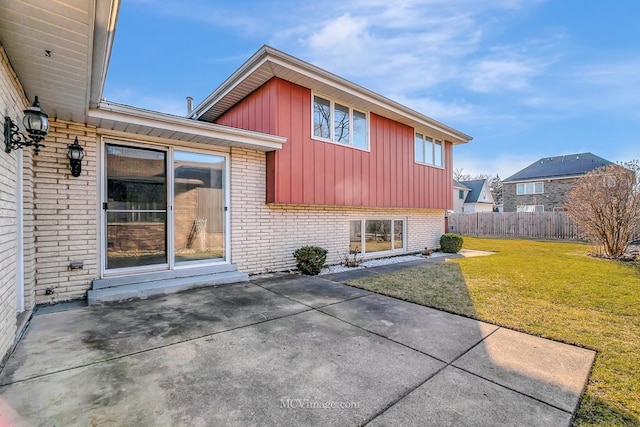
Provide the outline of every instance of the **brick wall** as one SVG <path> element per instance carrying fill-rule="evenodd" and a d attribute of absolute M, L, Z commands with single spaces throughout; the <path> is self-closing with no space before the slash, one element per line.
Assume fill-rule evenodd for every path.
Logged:
<path fill-rule="evenodd" d="M 518 205 L 544 205 L 544 212 L 551 212 L 555 208 L 559 208 L 563 207 L 567 196 L 578 178 L 572 178 L 568 179 L 554 179 L 550 181 L 544 180 L 544 194 L 516 195 L 516 183 L 503 183 L 503 194 L 504 212 L 515 212 Z"/>
<path fill-rule="evenodd" d="M 97 198 L 96 157 L 97 137 L 95 128 L 67 121 L 51 120 L 50 131 L 45 140 L 46 147 L 34 160 L 34 202 L 36 262 L 36 303 L 50 303 L 85 297 L 93 279 L 98 276 L 97 252 Z M 76 135 L 85 152 L 81 176 L 76 178 L 71 175 L 67 153 L 67 146 L 72 143 Z M 80 270 L 67 270 L 71 261 L 82 261 L 85 267 Z"/>
<path fill-rule="evenodd" d="M 17 191 L 17 156 L 22 154 L 21 150 L 13 151 L 9 154 L 4 152 L 4 137 L 2 137 L 2 144 L 0 148 L 0 289 L 0 362 L 14 342 L 16 331 L 16 315 L 17 311 L 16 298 L 16 253 L 17 225 L 16 217 L 17 205 L 16 201 Z M 22 120 L 22 111 L 28 104 L 22 88 L 6 56 L 4 49 L 0 46 L 0 108 L 2 115 L 0 119 L 4 125 L 4 117 L 8 116 L 15 120 Z M 24 164 L 28 164 L 27 158 Z"/>
<path fill-rule="evenodd" d="M 361 219 L 406 218 L 407 251 L 419 251 L 426 247 L 437 248 L 444 228 L 444 214 L 441 210 L 326 207 L 299 205 L 266 205 L 266 157 L 264 153 L 234 147 L 231 151 L 231 220 L 232 260 L 240 270 L 250 273 L 284 270 L 296 267 L 292 254 L 298 248 L 305 245 L 316 245 L 328 249 L 327 263 L 332 264 L 340 262 L 349 248 L 349 220 Z"/>
<path fill-rule="evenodd" d="M 98 137 L 94 128 L 66 121 L 52 120 L 50 132 L 46 139 L 46 147 L 34 161 L 33 175 L 35 179 L 33 204 L 35 236 L 36 280 L 35 299 L 37 303 L 50 303 L 85 297 L 93 279 L 99 276 L 97 245 L 97 202 L 96 151 Z M 266 205 L 266 155 L 260 152 L 233 148 L 231 155 L 231 210 L 232 262 L 237 263 L 240 270 L 252 273 L 290 269 L 294 267 L 292 252 L 303 245 L 311 244 L 328 248 L 328 263 L 339 263 L 349 248 L 349 221 L 353 219 L 402 218 L 407 220 L 407 251 L 419 251 L 425 247 L 436 248 L 444 228 L 444 216 L 441 210 L 326 207 L 298 205 Z M 71 176 L 66 156 L 67 148 L 76 135 L 85 150 L 82 175 L 77 178 Z M 68 271 L 68 264 L 73 261 L 83 261 L 84 269 Z"/>
<path fill-rule="evenodd" d="M 23 242 L 24 264 L 24 277 L 23 275 L 24 286 L 25 308 L 28 309 L 32 308 L 35 304 L 36 266 L 35 243 L 34 195 L 33 191 L 34 185 L 33 151 L 29 149 L 23 151 L 23 193 L 24 197 L 23 206 Z"/>

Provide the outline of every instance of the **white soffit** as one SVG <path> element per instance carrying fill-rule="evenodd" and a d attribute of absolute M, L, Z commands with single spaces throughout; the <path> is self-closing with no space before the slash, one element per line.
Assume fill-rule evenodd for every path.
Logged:
<path fill-rule="evenodd" d="M 276 136 L 209 123 L 186 118 L 132 107 L 114 103 L 102 102 L 98 108 L 88 110 L 87 124 L 96 126 L 99 132 L 107 135 L 132 136 L 145 137 L 170 141 L 180 141 L 189 143 L 231 147 L 241 147 L 265 152 L 279 150 L 286 141 L 285 137 Z"/>
<path fill-rule="evenodd" d="M 190 117 L 212 122 L 238 102 L 272 78 L 277 77 L 310 89 L 315 92 L 339 99 L 344 102 L 423 131 L 427 132 L 432 136 L 448 140 L 455 144 L 468 143 L 471 137 L 409 108 L 386 98 L 376 93 L 268 46 L 264 46 L 200 104 L 194 110 Z"/>
<path fill-rule="evenodd" d="M 0 40 L 30 102 L 38 95 L 43 110 L 51 117 L 84 123 L 92 88 L 95 98 L 101 96 L 115 28 L 119 0 L 0 0 Z"/>

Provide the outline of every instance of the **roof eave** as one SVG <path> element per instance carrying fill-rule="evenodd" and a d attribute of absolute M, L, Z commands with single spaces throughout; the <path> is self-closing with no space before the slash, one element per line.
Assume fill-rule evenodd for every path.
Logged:
<path fill-rule="evenodd" d="M 87 109 L 96 108 L 100 102 L 102 97 L 110 60 L 116 29 L 120 5 L 120 0 L 112 0 L 110 1 L 97 1 L 95 5 L 95 15 L 93 33 L 93 42 L 91 54 L 92 60 L 90 74 L 90 82 L 87 97 Z"/>
<path fill-rule="evenodd" d="M 564 175 L 544 176 L 512 179 L 508 178 L 502 181 L 504 183 L 518 183 L 538 181 L 548 181 L 562 179 L 570 179 L 579 178 L 585 175 L 583 174 L 577 174 L 579 175 L 573 174 L 575 175 Z"/>
<path fill-rule="evenodd" d="M 331 86 L 358 97 L 366 102 L 377 105 L 390 112 L 400 115 L 434 129 L 449 137 L 455 145 L 467 143 L 473 139 L 472 137 L 372 91 L 342 78 L 318 67 L 265 45 L 252 56 L 226 80 L 197 106 L 188 117 L 198 119 L 238 86 L 242 82 L 247 79 L 259 68 L 268 62 L 282 66 L 292 71 L 309 77 L 317 81 Z"/>
<path fill-rule="evenodd" d="M 114 130 L 123 126 L 137 129 L 129 132 L 133 135 L 147 136 L 151 133 L 167 132 L 171 133 L 188 142 L 195 138 L 214 145 L 224 143 L 225 146 L 246 148 L 264 152 L 280 150 L 288 138 L 205 122 L 197 121 L 186 118 L 103 101 L 99 104 L 98 108 L 90 109 L 88 113 L 88 123 L 93 125 L 104 131 Z"/>

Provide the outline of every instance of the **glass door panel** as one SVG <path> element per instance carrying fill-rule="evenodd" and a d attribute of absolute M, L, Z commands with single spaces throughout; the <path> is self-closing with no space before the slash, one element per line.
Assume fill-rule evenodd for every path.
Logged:
<path fill-rule="evenodd" d="M 114 269 L 167 264 L 167 157 L 166 152 L 162 151 L 107 144 L 106 150 L 107 200 L 105 205 L 106 215 L 106 269 Z"/>
<path fill-rule="evenodd" d="M 174 227 L 173 231 L 175 264 L 179 264 L 225 259 L 225 158 L 220 156 L 179 151 L 174 151 L 173 167 L 174 171 Z"/>

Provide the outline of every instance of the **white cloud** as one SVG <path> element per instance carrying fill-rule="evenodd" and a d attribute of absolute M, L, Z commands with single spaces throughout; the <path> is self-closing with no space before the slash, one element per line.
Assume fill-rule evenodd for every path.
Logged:
<path fill-rule="evenodd" d="M 536 74 L 536 69 L 531 65 L 523 61 L 504 59 L 484 59 L 476 64 L 472 64 L 470 68 L 470 88 L 475 91 L 482 92 L 490 92 L 507 89 L 516 90 L 522 90 L 529 87 L 529 79 Z"/>
<path fill-rule="evenodd" d="M 471 119 L 482 111 L 491 118 L 488 106 L 473 105 L 473 100 L 443 99 L 439 96 L 441 85 L 449 85 L 448 93 L 470 90 L 480 94 L 512 93 L 519 97 L 531 87 L 532 80 L 551 62 L 543 57 L 546 40 L 527 40 L 504 46 L 487 46 L 488 38 L 495 36 L 495 15 L 518 13 L 523 9 L 534 7 L 536 2 L 513 0 L 499 0 L 491 2 L 434 0 L 407 0 L 389 3 L 385 0 L 361 0 L 357 1 L 324 3 L 319 7 L 321 20 L 311 19 L 276 32 L 271 39 L 276 46 L 332 72 L 371 89 L 439 120 L 447 120 L 452 117 Z M 294 12 L 289 16 L 292 21 L 298 17 Z"/>
<path fill-rule="evenodd" d="M 333 54 L 344 55 L 355 50 L 356 52 L 360 51 L 363 47 L 371 42 L 370 37 L 367 33 L 367 23 L 365 19 L 361 18 L 355 18 L 347 14 L 345 14 L 328 22 L 320 31 L 314 34 L 309 37 L 309 44 L 312 49 L 324 51 L 328 51 Z"/>
<path fill-rule="evenodd" d="M 523 95 L 520 99 L 521 104 L 537 111 L 546 111 L 556 116 L 560 113 L 564 118 L 581 116 L 587 113 L 612 113 L 616 115 L 634 118 L 640 118 L 640 75 L 637 71 L 640 67 L 640 61 L 629 61 L 625 59 L 602 62 L 584 63 L 579 65 L 556 67 L 559 69 L 547 70 L 547 74 L 554 76 L 543 83 L 538 83 L 534 89 Z"/>

